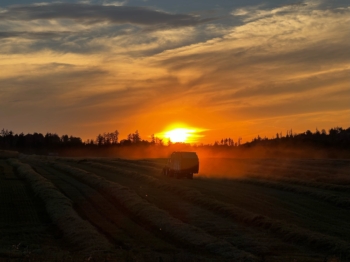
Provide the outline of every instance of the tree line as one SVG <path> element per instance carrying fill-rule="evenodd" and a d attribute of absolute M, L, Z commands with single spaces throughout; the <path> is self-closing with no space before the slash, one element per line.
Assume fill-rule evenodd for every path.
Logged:
<path fill-rule="evenodd" d="M 19 148 L 40 148 L 45 147 L 49 148 L 60 147 L 72 147 L 79 146 L 83 144 L 82 139 L 79 137 L 70 136 L 66 135 L 62 135 L 61 137 L 56 134 L 52 133 L 46 133 L 45 135 L 36 132 L 32 134 L 29 133 L 25 135 L 24 133 L 16 134 L 12 131 L 2 129 L 0 132 L 0 147 L 4 149 Z"/>
<path fill-rule="evenodd" d="M 61 136 L 55 133 L 46 133 L 45 135 L 37 132 L 25 134 L 24 133 L 16 134 L 12 130 L 2 129 L 0 132 L 0 148 L 5 149 L 17 149 L 28 148 L 39 149 L 43 148 L 52 149 L 58 148 L 81 147 L 95 146 L 100 147 L 117 146 L 140 145 L 153 145 L 151 144 L 164 145 L 163 140 L 153 135 L 151 137 L 151 141 L 141 139 L 140 133 L 136 130 L 134 133 L 130 133 L 126 138 L 119 141 L 119 131 L 107 132 L 97 135 L 95 139 L 88 139 L 84 141 L 79 137 L 70 136 L 66 134 Z"/>
<path fill-rule="evenodd" d="M 317 129 L 313 132 L 309 130 L 298 134 L 293 132 L 293 130 L 287 130 L 285 136 L 281 133 L 277 133 L 275 137 L 270 139 L 266 137 L 263 138 L 259 136 L 255 137 L 252 141 L 244 144 L 245 147 L 252 147 L 257 145 L 268 146 L 274 146 L 278 145 L 289 146 L 299 146 L 303 145 L 315 147 L 321 147 L 325 148 L 329 147 L 338 148 L 350 149 L 350 128 L 344 129 L 341 127 L 335 127 L 328 130 L 328 133 L 325 129 L 319 130 Z"/>
<path fill-rule="evenodd" d="M 138 130 L 127 135 L 125 139 L 119 139 L 119 134 L 118 130 L 97 135 L 95 139 L 89 139 L 84 141 L 79 137 L 70 136 L 66 134 L 61 136 L 55 133 L 46 133 L 45 135 L 40 133 L 18 134 L 3 128 L 0 132 L 0 149 L 14 149 L 20 151 L 23 149 L 42 149 L 53 150 L 62 148 L 97 147 L 110 147 L 114 146 L 118 147 L 129 146 L 150 146 L 154 145 L 161 146 L 169 146 L 173 145 L 170 140 L 166 142 L 152 134 L 150 141 L 142 139 Z M 306 145 L 320 147 L 327 147 L 350 148 L 350 128 L 344 129 L 340 127 L 334 127 L 327 131 L 323 129 L 320 132 L 317 128 L 315 132 L 308 130 L 298 134 L 289 129 L 286 133 L 284 137 L 282 133 L 277 133 L 275 137 L 271 138 L 257 136 L 251 141 L 243 144 L 241 136 L 235 141 L 231 138 L 223 138 L 214 142 L 213 144 L 205 145 L 194 145 L 197 147 L 251 147 L 259 145 L 266 146 L 275 146 L 277 145 L 292 146 Z"/>

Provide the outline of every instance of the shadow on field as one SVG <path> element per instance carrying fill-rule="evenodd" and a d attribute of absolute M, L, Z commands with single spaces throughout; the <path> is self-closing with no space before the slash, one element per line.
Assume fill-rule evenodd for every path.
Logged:
<path fill-rule="evenodd" d="M 237 179 L 254 177 L 255 178 L 280 179 L 294 179 L 302 181 L 310 181 L 344 185 L 350 185 L 350 178 L 348 174 L 350 173 L 350 160 L 346 159 L 307 159 L 285 158 L 262 158 L 250 159 L 246 158 L 242 159 L 232 158 L 200 158 L 200 167 L 199 174 L 195 177 L 210 178 Z"/>

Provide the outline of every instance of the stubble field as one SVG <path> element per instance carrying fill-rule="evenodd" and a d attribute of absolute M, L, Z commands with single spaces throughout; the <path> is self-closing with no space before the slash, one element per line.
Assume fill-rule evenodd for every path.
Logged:
<path fill-rule="evenodd" d="M 166 159 L 129 160 L 113 158 L 68 158 L 29 156 L 23 155 L 19 158 L 0 159 L 0 260 L 38 261 L 272 261 L 350 261 L 350 160 L 310 159 L 200 159 L 200 173 L 192 180 L 163 177 L 160 173 Z"/>

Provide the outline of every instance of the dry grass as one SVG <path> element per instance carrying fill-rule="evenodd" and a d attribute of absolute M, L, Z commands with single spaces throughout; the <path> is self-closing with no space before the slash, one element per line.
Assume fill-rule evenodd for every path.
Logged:
<path fill-rule="evenodd" d="M 142 198 L 130 189 L 113 182 L 108 181 L 92 173 L 60 163 L 55 162 L 51 162 L 51 165 L 57 169 L 68 173 L 79 180 L 98 190 L 102 193 L 107 195 L 138 219 L 149 225 L 154 229 L 182 243 L 185 243 L 193 247 L 203 248 L 215 254 L 238 261 L 254 261 L 257 259 L 250 254 L 240 250 L 225 241 L 210 235 L 200 229 L 184 223 L 168 214 L 167 212 L 158 208 Z"/>
<path fill-rule="evenodd" d="M 132 160 L 128 160 L 117 158 L 60 158 L 56 160 L 62 160 L 66 162 L 78 163 L 94 161 L 95 162 L 103 163 L 108 164 L 112 164 L 110 163 L 116 164 L 121 167 L 124 167 L 132 169 L 138 168 L 137 169 L 141 168 L 146 169 L 151 172 L 160 172 L 160 171 L 164 165 L 159 164 L 150 162 L 145 160 L 144 161 Z"/>
<path fill-rule="evenodd" d="M 49 216 L 62 232 L 66 240 L 79 251 L 92 253 L 97 252 L 109 251 L 112 247 L 105 237 L 99 234 L 93 226 L 81 218 L 75 211 L 70 200 L 65 196 L 49 181 L 33 170 L 30 165 L 23 163 L 16 159 L 9 159 L 8 161 L 12 166 L 16 168 L 18 175 L 29 183 L 34 192 L 44 201 Z"/>
<path fill-rule="evenodd" d="M 348 242 L 339 239 L 335 237 L 325 235 L 303 228 L 258 214 L 253 213 L 226 203 L 215 200 L 207 197 L 196 190 L 182 187 L 181 186 L 168 183 L 154 177 L 124 170 L 123 169 L 103 164 L 90 162 L 85 163 L 93 167 L 107 170 L 115 173 L 119 175 L 131 176 L 136 179 L 140 179 L 157 187 L 176 194 L 182 198 L 214 211 L 246 225 L 265 229 L 277 235 L 282 239 L 288 242 L 297 243 L 300 245 L 309 246 L 318 251 L 324 251 L 335 254 L 341 254 L 343 257 L 350 258 L 350 246 Z"/>
<path fill-rule="evenodd" d="M 12 151 L 0 150 L 0 159 L 16 158 L 20 157 L 19 156 L 19 153 L 16 151 Z"/>
<path fill-rule="evenodd" d="M 270 180 L 272 181 L 285 183 L 299 185 L 303 186 L 316 188 L 334 191 L 345 192 L 349 193 L 350 191 L 350 186 L 343 185 L 339 185 L 326 183 L 300 179 L 294 178 L 278 178 L 278 179 L 271 177 L 262 177 L 258 175 L 254 174 L 255 175 L 249 175 L 249 178 L 257 179 L 261 179 L 262 178 L 266 180 Z"/>
<path fill-rule="evenodd" d="M 286 160 L 279 163 L 272 162 L 271 160 L 266 160 L 265 161 L 260 160 L 249 164 L 251 166 L 246 168 L 246 171 L 262 178 L 268 177 L 269 178 L 292 178 L 300 180 L 319 182 L 330 184 L 346 185 L 350 185 L 350 180 L 349 176 L 350 168 L 350 161 L 346 160 L 336 160 L 330 163 L 326 160 L 322 161 L 316 161 L 314 164 L 312 160 L 306 161 Z"/>
<path fill-rule="evenodd" d="M 242 183 L 246 183 L 258 185 L 266 187 L 278 189 L 295 193 L 300 194 L 311 196 L 322 200 L 332 204 L 336 206 L 346 208 L 350 208 L 350 199 L 343 197 L 338 196 L 333 194 L 329 192 L 322 192 L 307 188 L 298 186 L 291 185 L 287 183 L 273 181 L 265 180 L 254 178 L 247 178 L 245 179 L 237 179 L 236 181 Z M 319 184 L 308 182 L 309 186 L 311 184 L 315 187 L 321 188 Z"/>

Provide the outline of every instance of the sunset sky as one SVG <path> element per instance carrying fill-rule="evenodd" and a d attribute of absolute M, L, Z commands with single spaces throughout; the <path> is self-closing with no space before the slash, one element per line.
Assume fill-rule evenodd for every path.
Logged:
<path fill-rule="evenodd" d="M 84 139 L 95 138 L 97 134 L 119 130 L 121 140 L 136 130 L 140 131 L 141 138 L 149 140 L 152 133 L 160 135 L 173 128 L 187 128 L 195 131 L 196 142 L 211 143 L 225 137 L 236 139 L 241 136 L 245 142 L 258 135 L 272 137 L 277 133 L 292 129 L 297 132 L 340 126 L 346 128 L 350 126 L 350 6 L 348 0 L 322 1 L 301 1 L 211 0 L 178 1 L 158 0 L 102 1 L 94 0 L 70 1 L 0 0 L 0 128 L 11 129 L 16 133 L 49 132 L 79 136 Z"/>

